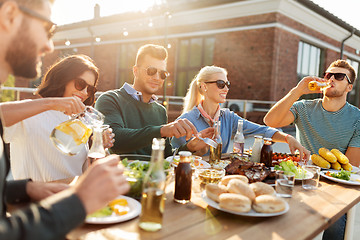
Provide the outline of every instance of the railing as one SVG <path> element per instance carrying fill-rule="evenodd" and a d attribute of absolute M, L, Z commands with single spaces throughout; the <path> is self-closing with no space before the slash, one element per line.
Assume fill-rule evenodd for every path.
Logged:
<path fill-rule="evenodd" d="M 266 112 L 270 109 L 272 105 L 276 103 L 275 101 L 265 101 L 255 100 L 235 99 L 228 99 L 221 107 L 227 107 L 234 111 L 239 112 L 243 112 L 244 118 L 246 118 L 248 112 Z M 15 91 L 16 95 L 16 100 L 20 100 L 20 92 L 35 93 L 37 88 L 10 87 L 2 86 L 0 90 L 11 90 Z M 166 104 L 165 104 L 167 108 L 172 105 L 173 106 L 183 106 L 184 97 L 178 96 L 166 96 Z M 158 94 L 159 102 L 163 102 L 163 96 Z M 103 92 L 96 92 L 96 97 L 97 97 Z"/>

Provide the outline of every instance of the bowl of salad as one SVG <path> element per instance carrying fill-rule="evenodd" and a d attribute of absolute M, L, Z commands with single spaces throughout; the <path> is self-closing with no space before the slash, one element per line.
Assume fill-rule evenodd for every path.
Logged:
<path fill-rule="evenodd" d="M 131 156 L 127 154 L 125 158 L 120 155 L 121 161 L 125 168 L 124 173 L 127 177 L 126 176 L 127 180 L 130 185 L 130 190 L 126 195 L 133 198 L 140 200 L 142 195 L 143 185 L 143 180 L 146 174 L 149 169 L 149 165 L 151 156 L 137 155 L 140 157 Z M 164 170 L 166 175 L 171 175 L 170 163 L 164 160 Z"/>

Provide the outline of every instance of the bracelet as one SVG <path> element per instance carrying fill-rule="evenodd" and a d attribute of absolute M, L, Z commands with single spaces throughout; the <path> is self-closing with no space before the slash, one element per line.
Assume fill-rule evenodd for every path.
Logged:
<path fill-rule="evenodd" d="M 287 138 L 289 135 L 288 133 L 285 137 L 285 142 L 288 143 Z"/>

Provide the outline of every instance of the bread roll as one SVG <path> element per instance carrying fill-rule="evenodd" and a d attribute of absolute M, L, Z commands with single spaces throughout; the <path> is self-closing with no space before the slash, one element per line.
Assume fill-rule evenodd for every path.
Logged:
<path fill-rule="evenodd" d="M 249 186 L 254 192 L 256 196 L 256 197 L 260 195 L 274 195 L 275 193 L 275 192 L 274 188 L 267 184 L 262 182 L 256 182 L 249 185 Z"/>
<path fill-rule="evenodd" d="M 251 209 L 251 200 L 245 196 L 237 194 L 229 193 L 224 193 L 220 195 L 219 200 L 219 207 L 223 208 L 224 209 L 233 211 L 238 212 L 249 212 Z"/>
<path fill-rule="evenodd" d="M 286 207 L 286 204 L 284 200 L 275 196 L 269 195 L 261 195 L 257 197 L 256 197 L 254 201 L 252 206 L 255 211 L 261 213 L 274 213 L 284 211 Z"/>
<path fill-rule="evenodd" d="M 229 181 L 233 179 L 237 179 L 242 181 L 246 183 L 250 182 L 249 181 L 247 177 L 243 175 L 228 175 L 224 177 L 223 177 L 221 181 L 220 182 L 221 185 L 227 186 Z"/>
<path fill-rule="evenodd" d="M 237 179 L 231 179 L 228 184 L 227 186 L 228 192 L 233 193 L 235 193 L 243 195 L 247 197 L 252 201 L 255 199 L 255 194 L 253 190 L 249 187 L 249 184 Z"/>
<path fill-rule="evenodd" d="M 219 202 L 219 195 L 223 193 L 227 193 L 227 188 L 225 186 L 216 184 L 207 184 L 205 188 L 207 197 L 216 202 Z"/>

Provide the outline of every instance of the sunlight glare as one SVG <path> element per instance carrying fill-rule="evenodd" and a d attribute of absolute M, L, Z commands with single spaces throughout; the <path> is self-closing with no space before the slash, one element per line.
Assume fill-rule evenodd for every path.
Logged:
<path fill-rule="evenodd" d="M 132 0 L 130 1 L 118 0 L 64 0 L 54 2 L 53 8 L 53 12 L 52 17 L 53 21 L 60 25 L 73 23 L 92 19 L 94 16 L 94 8 L 95 4 L 100 4 L 100 17 L 118 14 L 126 12 L 145 12 L 153 6 L 158 6 L 166 3 L 166 0 Z"/>

